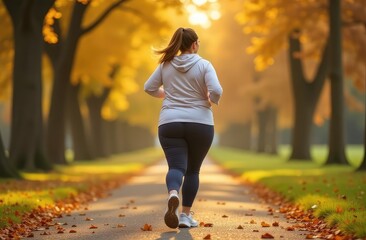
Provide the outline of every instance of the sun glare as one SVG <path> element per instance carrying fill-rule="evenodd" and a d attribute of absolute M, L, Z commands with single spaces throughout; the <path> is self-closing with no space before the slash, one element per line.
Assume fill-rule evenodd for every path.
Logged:
<path fill-rule="evenodd" d="M 189 1 L 184 1 L 186 10 L 188 14 L 188 18 L 189 22 L 193 25 L 198 25 L 204 28 L 209 28 L 211 25 L 212 21 L 218 20 L 221 16 L 220 10 L 220 6 L 217 0 L 190 0 L 192 1 L 187 0 Z"/>
<path fill-rule="evenodd" d="M 206 28 L 210 27 L 211 23 L 207 15 L 203 12 L 200 12 L 199 11 L 192 13 L 189 17 L 189 22 L 194 25 L 200 25 L 205 28 Z"/>
<path fill-rule="evenodd" d="M 208 1 L 206 0 L 193 0 L 193 3 L 198 6 L 200 6 L 206 3 Z"/>

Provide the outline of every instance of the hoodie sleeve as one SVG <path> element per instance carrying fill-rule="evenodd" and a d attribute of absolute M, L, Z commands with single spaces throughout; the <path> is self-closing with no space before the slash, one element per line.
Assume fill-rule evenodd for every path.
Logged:
<path fill-rule="evenodd" d="M 210 101 L 218 105 L 218 103 L 220 99 L 223 92 L 223 90 L 217 77 L 216 72 L 214 68 L 210 62 L 207 66 L 205 76 L 205 82 L 208 89 Z"/>
<path fill-rule="evenodd" d="M 145 81 L 144 87 L 144 91 L 150 95 L 156 97 L 160 97 L 161 91 L 162 91 L 161 86 L 163 85 L 162 80 L 162 66 L 160 63 L 155 70 L 146 82 Z"/>

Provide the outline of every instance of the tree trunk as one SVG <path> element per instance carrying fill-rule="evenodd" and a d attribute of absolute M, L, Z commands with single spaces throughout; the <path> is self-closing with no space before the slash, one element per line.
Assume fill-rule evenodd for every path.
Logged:
<path fill-rule="evenodd" d="M 2 139 L 1 134 L 0 132 L 0 178 L 20 178 L 20 176 L 12 167 L 10 163 L 9 165 L 9 160 L 5 154 L 5 150 Z"/>
<path fill-rule="evenodd" d="M 90 151 L 91 146 L 87 138 L 84 124 L 80 109 L 79 99 L 78 94 L 80 88 L 80 84 L 73 86 L 72 84 L 68 84 L 68 91 L 67 89 L 68 95 L 67 100 L 68 102 L 67 107 L 68 125 L 71 131 L 72 143 L 74 155 L 74 160 L 92 160 L 92 155 Z"/>
<path fill-rule="evenodd" d="M 303 160 L 311 160 L 310 149 L 311 133 L 313 114 L 326 78 L 328 59 L 328 45 L 325 46 L 322 58 L 313 81 L 306 81 L 303 71 L 301 59 L 294 57 L 295 53 L 301 52 L 301 45 L 299 39 L 300 31 L 295 30 L 292 36 L 289 36 L 289 54 L 292 89 L 294 101 L 294 120 L 292 138 L 292 151 L 290 159 Z"/>
<path fill-rule="evenodd" d="M 266 152 L 272 154 L 277 154 L 277 109 L 274 107 L 269 107 L 268 111 L 267 130 L 267 144 Z"/>
<path fill-rule="evenodd" d="M 113 144 L 112 133 L 114 130 L 113 124 L 112 121 L 106 120 L 102 119 L 104 127 L 104 131 L 102 132 L 103 136 L 102 142 L 103 140 L 105 148 L 105 152 L 106 156 L 109 156 L 113 154 Z"/>
<path fill-rule="evenodd" d="M 109 90 L 105 89 L 102 96 L 90 96 L 87 100 L 86 99 L 89 111 L 90 130 L 92 143 L 92 147 L 94 151 L 95 157 L 104 157 L 108 156 L 106 143 L 104 135 L 106 128 L 106 123 L 102 117 L 101 112 L 104 102 L 109 94 Z"/>
<path fill-rule="evenodd" d="M 70 78 L 75 57 L 77 46 L 81 36 L 90 32 L 102 23 L 111 12 L 119 6 L 128 0 L 119 0 L 114 2 L 100 14 L 98 18 L 86 27 L 82 28 L 82 22 L 85 13 L 91 2 L 82 3 L 78 1 L 75 1 L 71 18 L 68 28 L 67 36 L 62 45 L 62 50 L 57 63 L 57 67 L 55 68 L 54 75 L 55 76 L 51 101 L 51 106 L 49 114 L 47 132 L 47 155 L 52 157 L 53 161 L 60 164 L 66 164 L 65 155 L 65 97 L 67 94 L 67 84 L 70 84 Z"/>
<path fill-rule="evenodd" d="M 106 122 L 108 127 L 108 132 L 107 136 L 104 136 L 107 138 L 109 153 L 112 154 L 118 154 L 119 152 L 119 146 L 118 146 L 120 141 L 119 128 L 119 122 L 118 120 L 114 120 L 112 121 L 108 121 Z"/>
<path fill-rule="evenodd" d="M 363 160 L 361 164 L 357 169 L 359 171 L 366 171 L 366 117 L 365 119 L 364 134 L 364 151 Z M 366 104 L 365 106 L 365 114 L 366 112 Z"/>
<path fill-rule="evenodd" d="M 257 152 L 262 153 L 264 153 L 266 150 L 266 129 L 268 113 L 267 108 L 265 108 L 265 109 L 257 111 L 258 124 L 258 128 L 257 147 Z"/>
<path fill-rule="evenodd" d="M 54 163 L 62 164 L 66 164 L 65 155 L 65 101 L 67 94 L 68 84 L 70 84 L 70 78 L 75 57 L 77 47 L 82 31 L 81 26 L 83 17 L 88 5 L 75 2 L 69 26 L 67 37 L 62 45 L 63 47 L 58 60 L 54 75 L 54 81 L 51 102 L 51 106 L 48 119 L 47 140 L 47 153 L 50 159 L 52 159 Z"/>
<path fill-rule="evenodd" d="M 243 142 L 242 146 L 244 150 L 251 150 L 251 136 L 252 138 L 251 129 L 251 122 L 249 121 L 243 125 L 242 135 L 243 137 Z"/>
<path fill-rule="evenodd" d="M 344 133 L 345 129 L 344 116 L 344 103 L 343 80 L 342 51 L 341 17 L 341 0 L 329 0 L 329 7 L 330 49 L 331 49 L 330 56 L 330 69 L 329 74 L 331 86 L 331 114 L 329 136 L 329 152 L 326 164 L 348 164 L 345 153 L 345 144 Z"/>
<path fill-rule="evenodd" d="M 46 160 L 44 152 L 43 131 L 42 106 L 42 89 L 41 66 L 41 60 L 43 40 L 42 31 L 43 21 L 46 14 L 53 4 L 55 0 L 36 0 L 32 1 L 10 0 L 4 0 L 4 3 L 12 19 L 14 32 L 14 48 L 15 52 L 14 56 L 13 79 L 12 118 L 10 149 L 10 162 L 18 168 L 30 170 L 37 168 L 48 170 L 52 168 L 51 164 Z"/>

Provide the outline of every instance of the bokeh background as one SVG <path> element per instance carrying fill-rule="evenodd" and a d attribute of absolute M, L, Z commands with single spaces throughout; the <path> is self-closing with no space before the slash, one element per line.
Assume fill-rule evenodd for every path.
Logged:
<path fill-rule="evenodd" d="M 54 164 L 66 164 L 73 161 L 97 159 L 119 153 L 141 149 L 156 145 L 157 123 L 161 101 L 150 97 L 143 90 L 143 85 L 158 63 L 158 57 L 152 51 L 164 47 L 177 27 L 190 27 L 196 30 L 200 39 L 200 55 L 213 63 L 225 92 L 219 106 L 214 108 L 216 130 L 215 145 L 276 154 L 279 146 L 287 145 L 290 150 L 289 159 L 311 159 L 311 145 L 324 145 L 329 152 L 325 163 L 347 164 L 347 147 L 353 145 L 364 146 L 365 126 L 366 34 L 366 5 L 364 0 L 342 0 L 337 8 L 338 1 L 288 0 L 267 1 L 263 0 L 83 0 L 76 1 L 61 0 L 1 0 L 0 5 L 0 127 L 2 141 L 1 176 L 13 176 L 17 169 L 51 169 Z"/>

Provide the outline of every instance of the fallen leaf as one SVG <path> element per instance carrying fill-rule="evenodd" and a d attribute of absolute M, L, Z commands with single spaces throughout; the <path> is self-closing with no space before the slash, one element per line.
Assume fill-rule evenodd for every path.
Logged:
<path fill-rule="evenodd" d="M 147 224 L 143 224 L 145 225 L 140 229 L 143 231 L 152 231 L 152 225 Z"/>
<path fill-rule="evenodd" d="M 123 214 L 119 214 L 118 218 L 119 217 L 125 217 L 125 215 Z"/>
<path fill-rule="evenodd" d="M 288 231 L 294 231 L 296 229 L 294 227 L 290 226 L 285 229 Z"/>
<path fill-rule="evenodd" d="M 263 227 L 270 227 L 270 224 L 267 223 L 263 221 L 261 223 L 262 228 Z"/>
<path fill-rule="evenodd" d="M 259 230 L 253 230 L 253 232 L 259 232 Z"/>
<path fill-rule="evenodd" d="M 97 229 L 98 227 L 94 225 L 92 225 L 88 228 L 91 229 Z"/>
<path fill-rule="evenodd" d="M 93 221 L 95 219 L 91 218 L 88 218 L 88 217 L 84 220 L 87 221 Z"/>
<path fill-rule="evenodd" d="M 268 233 L 266 233 L 262 235 L 261 234 L 261 238 L 266 239 L 273 239 L 274 237 L 274 236 Z"/>
<path fill-rule="evenodd" d="M 69 233 L 77 233 L 77 231 L 75 230 L 70 230 Z"/>
<path fill-rule="evenodd" d="M 246 213 L 245 216 L 252 216 L 254 215 L 250 213 Z"/>
<path fill-rule="evenodd" d="M 239 229 L 243 229 L 243 226 L 240 225 L 236 228 Z"/>
<path fill-rule="evenodd" d="M 272 226 L 277 227 L 279 226 L 279 222 L 274 222 L 273 221 Z"/>
<path fill-rule="evenodd" d="M 202 227 L 203 227 L 205 223 L 204 222 L 200 222 L 199 226 Z"/>
<path fill-rule="evenodd" d="M 222 218 L 228 218 L 228 216 L 227 215 L 223 215 Z"/>
<path fill-rule="evenodd" d="M 27 236 L 27 238 L 33 238 L 34 236 L 34 234 L 33 233 L 29 233 Z"/>
<path fill-rule="evenodd" d="M 311 234 L 307 234 L 305 238 L 306 239 L 313 239 L 317 237 Z"/>
<path fill-rule="evenodd" d="M 252 219 L 250 222 L 250 224 L 257 224 L 255 223 L 257 222 Z"/>
<path fill-rule="evenodd" d="M 342 207 L 338 206 L 336 208 L 336 213 L 342 213 L 344 211 Z"/>
<path fill-rule="evenodd" d="M 213 225 L 213 223 L 206 223 L 202 226 L 207 227 L 212 227 Z"/>
<path fill-rule="evenodd" d="M 120 224 L 119 225 L 118 223 L 117 228 L 121 228 L 126 227 L 126 225 Z"/>
<path fill-rule="evenodd" d="M 207 239 L 205 240 L 210 239 L 211 239 L 211 235 L 209 234 L 208 234 L 202 239 Z"/>

